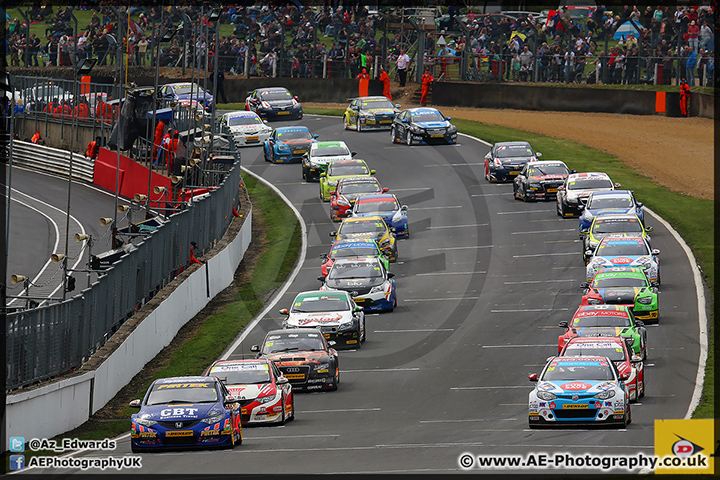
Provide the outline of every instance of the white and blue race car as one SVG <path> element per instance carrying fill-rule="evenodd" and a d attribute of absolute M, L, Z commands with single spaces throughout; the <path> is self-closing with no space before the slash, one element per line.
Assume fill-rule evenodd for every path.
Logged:
<path fill-rule="evenodd" d="M 579 204 L 578 207 L 582 212 L 579 219 L 579 229 L 580 231 L 589 229 L 595 216 L 607 214 L 635 214 L 643 225 L 645 224 L 644 219 L 643 203 L 636 201 L 632 192 L 628 190 L 611 190 L 609 191 L 597 191 L 590 194 L 585 205 Z"/>
<path fill-rule="evenodd" d="M 529 395 L 529 428 L 544 426 L 575 424 L 597 425 L 602 424 L 617 424 L 623 428 L 631 423 L 630 398 L 628 388 L 624 382 L 629 379 L 629 372 L 620 373 L 612 361 L 603 356 L 568 356 L 564 357 L 551 357 L 539 377 L 533 373 L 528 376 L 529 380 L 537 383 L 535 388 Z"/>
<path fill-rule="evenodd" d="M 219 121 L 221 132 L 231 134 L 235 143 L 236 147 L 249 146 L 255 145 L 260 146 L 269 138 L 273 131 L 272 127 L 268 126 L 256 113 L 245 111 L 232 111 L 224 114 Z"/>
<path fill-rule="evenodd" d="M 404 142 L 408 145 L 415 145 L 435 143 L 443 143 L 452 144 L 456 143 L 457 137 L 457 128 L 450 123 L 451 118 L 445 116 L 435 108 L 422 107 L 408 109 L 403 111 L 396 116 L 391 127 L 391 138 L 393 143 Z"/>

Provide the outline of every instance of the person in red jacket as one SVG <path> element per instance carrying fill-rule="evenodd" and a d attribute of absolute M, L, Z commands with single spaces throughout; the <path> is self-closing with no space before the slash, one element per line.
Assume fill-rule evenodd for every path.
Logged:
<path fill-rule="evenodd" d="M 155 130 L 153 150 L 153 159 L 157 159 L 157 152 L 158 148 L 161 144 L 165 127 L 163 120 L 159 120 Z"/>
<path fill-rule="evenodd" d="M 88 144 L 87 149 L 85 154 L 88 158 L 92 159 L 96 159 L 99 152 L 100 144 L 100 137 L 96 137 L 96 139 Z"/>
<path fill-rule="evenodd" d="M 367 73 L 367 69 L 363 68 L 361 73 L 357 77 L 359 80 L 359 84 L 358 97 L 364 97 L 368 96 L 369 86 L 369 81 L 370 77 Z"/>
<path fill-rule="evenodd" d="M 687 117 L 688 115 L 688 103 L 690 92 L 690 88 L 685 79 L 686 78 L 682 78 L 680 86 L 680 108 L 682 116 Z"/>
<path fill-rule="evenodd" d="M 392 98 L 390 90 L 390 80 L 389 76 L 382 65 L 380 65 L 380 74 L 378 79 L 383 83 L 383 94 L 388 100 L 392 101 Z"/>
<path fill-rule="evenodd" d="M 426 97 L 429 90 L 430 84 L 434 81 L 434 77 L 432 75 L 429 70 L 426 69 L 425 73 L 421 77 L 422 82 L 421 93 L 421 105 L 426 106 Z"/>
<path fill-rule="evenodd" d="M 169 151 L 167 155 L 167 164 L 168 174 L 172 174 L 173 170 L 173 164 L 176 155 L 179 142 L 179 133 L 176 129 L 173 133 L 171 142 L 170 143 Z"/>
<path fill-rule="evenodd" d="M 31 143 L 36 144 L 38 144 L 40 140 L 40 136 L 39 129 L 38 131 L 37 128 L 35 133 L 31 138 Z"/>

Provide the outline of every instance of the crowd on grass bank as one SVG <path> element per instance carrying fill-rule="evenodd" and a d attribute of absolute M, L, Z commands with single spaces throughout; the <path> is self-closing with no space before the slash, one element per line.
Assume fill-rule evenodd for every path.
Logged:
<path fill-rule="evenodd" d="M 53 6 L 51 0 L 37 1 L 27 10 L 31 24 L 43 24 L 44 35 L 28 34 L 28 25 L 17 18 L 7 19 L 7 48 L 10 66 L 71 66 L 84 57 L 96 57 L 101 65 L 113 65 L 126 55 L 128 65 L 153 66 L 157 57 L 161 66 L 205 66 L 206 62 L 211 70 L 217 53 L 220 72 L 261 76 L 356 78 L 364 68 L 376 79 L 378 61 L 390 71 L 404 46 L 412 58 L 418 54 L 408 48 L 417 37 L 386 32 L 385 17 L 371 14 L 359 1 L 349 8 L 303 7 L 289 3 L 223 6 L 219 19 L 220 25 L 232 24 L 232 34 L 217 36 L 216 23 L 209 20 L 211 11 L 187 0 L 165 8 L 112 6 Z M 447 67 L 467 52 L 469 71 L 492 73 L 496 79 L 549 82 L 571 82 L 585 79 L 589 70 L 597 70 L 597 78 L 606 83 L 678 83 L 685 77 L 691 85 L 711 84 L 714 79 L 714 13 L 712 8 L 673 6 L 643 7 L 627 6 L 611 12 L 601 4 L 587 18 L 573 16 L 571 8 L 552 10 L 544 23 L 522 13 L 515 17 L 470 14 L 466 18 L 469 34 L 461 33 L 454 19 L 460 15 L 458 6 L 450 6 L 447 17 L 437 20 L 437 29 L 427 33 L 423 62 L 439 76 L 450 76 Z M 638 25 L 633 33 L 623 34 L 618 42 L 607 43 L 628 19 Z M 93 11 L 90 22 L 76 27 L 73 12 L 78 10 Z M 166 32 L 176 32 L 170 41 L 158 44 L 159 37 Z"/>

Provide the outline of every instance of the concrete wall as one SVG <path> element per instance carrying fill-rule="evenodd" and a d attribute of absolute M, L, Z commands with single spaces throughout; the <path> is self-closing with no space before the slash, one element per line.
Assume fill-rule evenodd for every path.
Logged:
<path fill-rule="evenodd" d="M 592 112 L 644 115 L 657 115 L 655 108 L 656 92 L 652 91 L 609 89 L 585 87 L 573 87 L 561 88 L 551 85 L 484 84 L 457 82 L 438 82 L 432 86 L 432 103 L 438 106 L 458 106 L 482 108 L 554 111 L 569 111 Z M 693 93 L 690 98 L 689 111 L 690 116 L 701 116 L 714 119 L 714 96 L 705 94 Z M 667 110 L 665 114 L 669 116 L 679 116 L 679 93 L 668 92 L 666 100 Z"/>
<path fill-rule="evenodd" d="M 8 449 L 8 438 L 12 436 L 22 436 L 26 438 L 50 438 L 77 427 L 89 419 L 90 415 L 100 409 L 173 339 L 181 327 L 207 305 L 215 295 L 231 284 L 235 272 L 251 241 L 252 215 L 250 211 L 235 238 L 229 241 L 226 247 L 207 260 L 206 264 L 193 271 L 181 282 L 141 321 L 124 338 L 111 340 L 123 343 L 94 370 L 35 389 L 7 396 L 6 401 L 6 432 L 4 450 Z M 206 294 L 208 278 L 210 295 Z"/>

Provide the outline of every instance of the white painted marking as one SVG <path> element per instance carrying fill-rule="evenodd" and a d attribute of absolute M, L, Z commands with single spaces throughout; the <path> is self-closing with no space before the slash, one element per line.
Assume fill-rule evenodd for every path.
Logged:
<path fill-rule="evenodd" d="M 560 232 L 576 231 L 578 229 L 571 228 L 570 229 L 566 229 L 544 230 L 529 231 L 521 232 L 512 232 L 511 235 L 533 234 L 553 233 Z"/>
<path fill-rule="evenodd" d="M 548 210 L 533 210 L 531 211 L 522 211 L 502 212 L 496 212 L 496 214 L 500 215 L 513 214 L 534 213 L 540 213 L 547 214 Z"/>
<path fill-rule="evenodd" d="M 397 189 L 399 188 L 393 188 L 393 192 L 405 191 L 424 190 L 431 190 L 434 188 L 432 187 L 409 187 L 407 188 L 403 188 Z"/>
<path fill-rule="evenodd" d="M 253 437 L 247 436 L 244 432 L 243 437 L 244 441 L 249 439 L 254 440 L 282 439 L 306 438 L 331 437 L 339 437 L 339 434 L 319 434 L 297 435 L 287 435 L 277 436 L 257 437 Z"/>
<path fill-rule="evenodd" d="M 354 409 L 329 409 L 317 410 L 303 411 L 302 414 L 323 413 L 355 412 L 374 411 L 380 411 L 380 408 L 358 408 Z"/>
<path fill-rule="evenodd" d="M 485 271 L 469 271 L 465 272 L 444 272 L 424 273 L 414 275 L 416 276 L 429 276 L 450 275 L 458 275 L 473 274 L 480 273 L 478 274 L 483 274 L 488 273 Z"/>
<path fill-rule="evenodd" d="M 342 370 L 342 373 L 361 373 L 372 372 L 370 373 L 379 372 L 385 372 L 408 371 L 416 371 L 420 370 L 419 367 L 408 367 L 404 368 L 387 368 L 365 369 Z"/>
<path fill-rule="evenodd" d="M 493 193 L 491 194 L 473 194 L 469 196 L 474 197 L 481 197 L 500 196 L 508 196 L 513 194 L 511 193 Z"/>
<path fill-rule="evenodd" d="M 517 418 L 511 418 L 491 419 L 474 419 L 452 420 L 422 420 L 418 423 L 422 424 L 427 423 L 425 424 L 438 423 L 457 423 L 472 422 L 495 421 L 517 421 Z"/>
<path fill-rule="evenodd" d="M 461 205 L 458 205 L 454 206 L 446 206 L 426 207 L 413 207 L 413 211 L 420 210 L 428 210 L 445 209 L 449 209 L 462 208 L 462 206 Z"/>
<path fill-rule="evenodd" d="M 444 297 L 442 298 L 437 298 L 415 299 L 405 299 L 405 302 L 417 302 L 438 301 L 446 301 L 444 300 L 451 301 L 472 300 L 476 300 L 480 297 Z"/>
<path fill-rule="evenodd" d="M 567 308 L 558 308 L 560 309 L 547 308 L 543 309 L 539 308 L 540 309 L 519 309 L 497 310 L 491 310 L 492 313 L 518 312 L 533 312 L 554 311 L 566 311 L 569 309 Z"/>
<path fill-rule="evenodd" d="M 575 282 L 578 280 L 572 279 L 560 279 L 556 280 L 532 280 L 524 281 L 508 282 L 504 282 L 505 285 L 520 284 L 538 284 L 558 282 Z"/>
<path fill-rule="evenodd" d="M 404 333 L 425 332 L 429 332 L 450 331 L 454 331 L 454 329 L 448 328 L 441 328 L 437 329 L 409 329 L 387 330 L 376 330 L 372 333 Z M 345 370 L 342 371 L 345 372 Z"/>
<path fill-rule="evenodd" d="M 514 386 L 481 386 L 459 387 L 451 387 L 450 390 L 476 390 L 497 389 L 520 388 L 528 389 L 532 389 L 532 385 L 516 385 Z"/>
<path fill-rule="evenodd" d="M 565 253 L 551 253 L 535 254 L 513 255 L 513 258 L 525 258 L 530 257 L 551 256 L 560 256 L 577 255 L 580 253 L 578 252 L 569 252 Z"/>
<path fill-rule="evenodd" d="M 472 249 L 487 248 L 491 248 L 495 246 L 493 245 L 477 245 L 475 246 L 470 246 L 452 247 L 432 248 L 428 248 L 427 251 L 440 251 L 457 250 Z"/>
<path fill-rule="evenodd" d="M 460 225 L 438 226 L 434 226 L 428 227 L 429 230 L 440 229 L 458 228 L 471 227 L 487 226 L 490 224 L 486 223 L 481 223 L 483 224 L 474 224 Z"/>
<path fill-rule="evenodd" d="M 558 345 L 556 344 L 532 344 L 522 345 L 516 344 L 518 345 L 481 345 L 482 348 L 515 348 L 524 347 L 522 348 L 529 347 L 550 347 Z"/>

